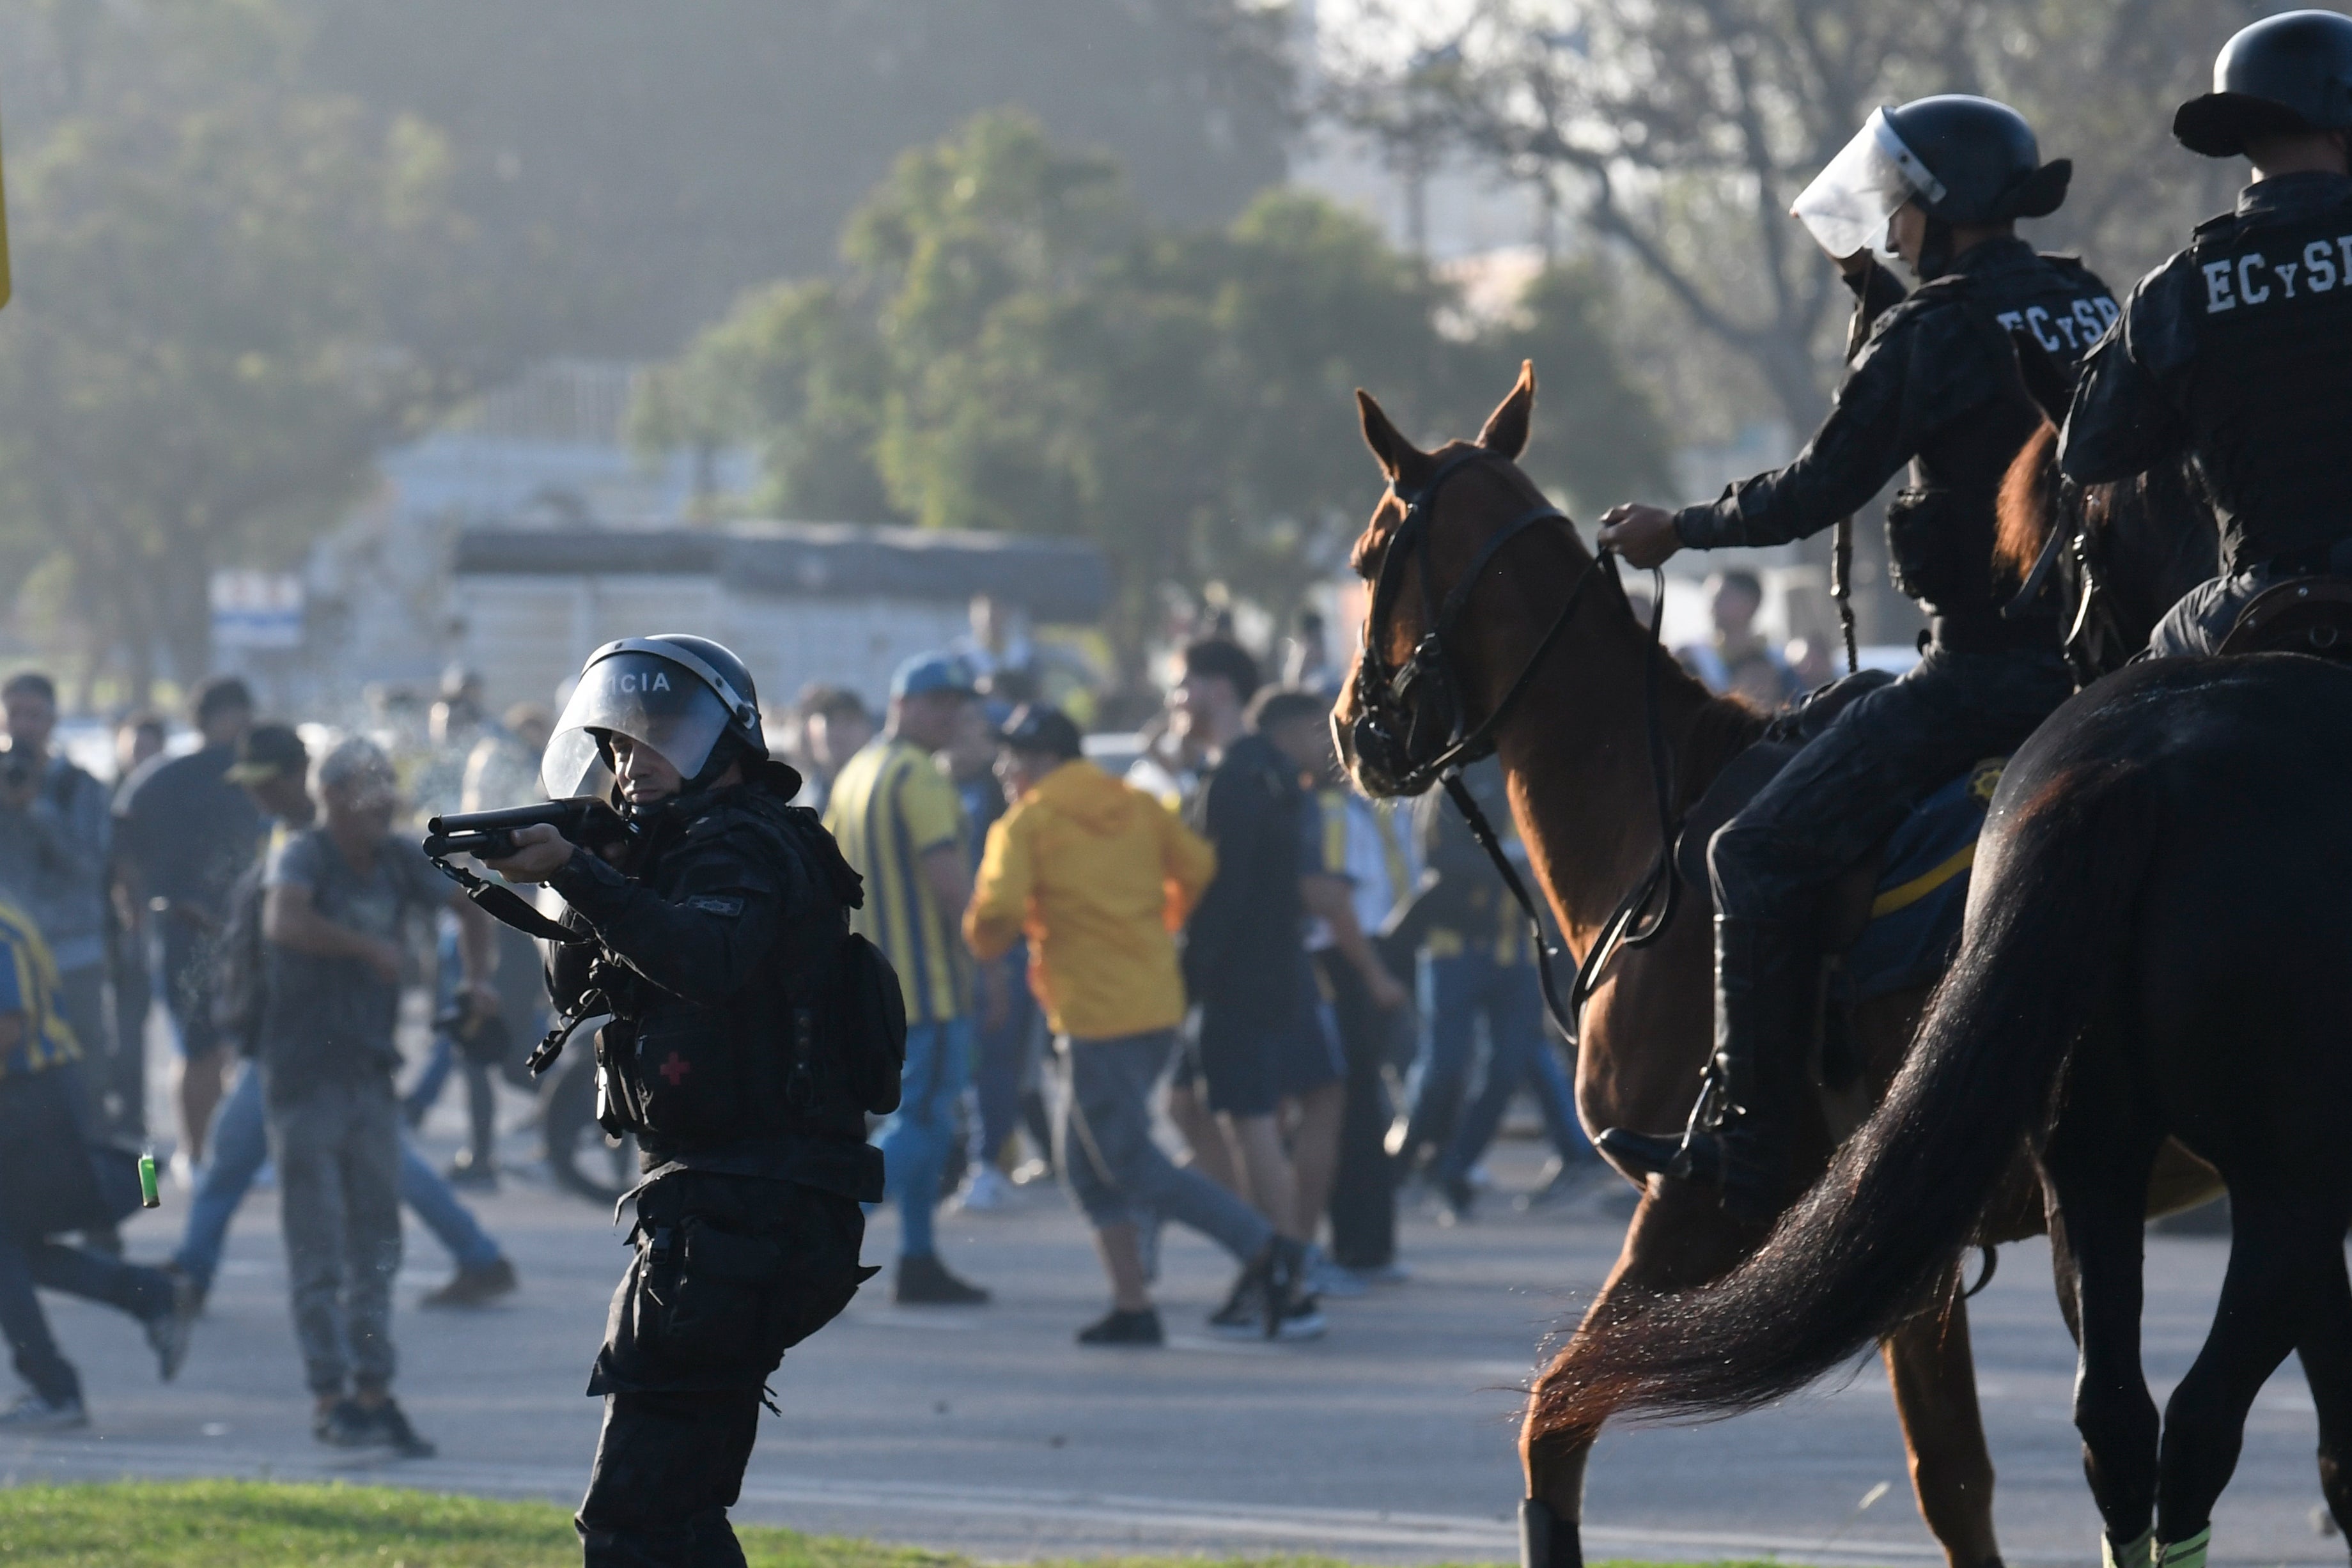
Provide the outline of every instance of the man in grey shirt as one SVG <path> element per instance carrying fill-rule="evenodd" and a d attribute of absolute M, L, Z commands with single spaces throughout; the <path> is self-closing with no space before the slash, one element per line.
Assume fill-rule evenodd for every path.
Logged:
<path fill-rule="evenodd" d="M 314 792 L 324 809 L 320 825 L 287 837 L 273 849 L 266 873 L 262 916 L 267 988 L 257 1040 L 272 1154 L 278 1164 L 295 1326 L 315 1407 L 314 1435 L 332 1447 L 387 1447 L 405 1456 L 431 1455 L 390 1395 L 395 1359 L 390 1332 L 391 1290 L 402 1253 L 399 1207 L 400 1116 L 393 1080 L 399 1060 L 394 1041 L 408 919 L 448 906 L 460 919 L 461 1000 L 470 1011 L 495 1010 L 489 979 L 496 961 L 490 921 L 435 871 L 414 841 L 390 833 L 397 790 L 391 763 L 370 741 L 345 739 L 316 765 Z"/>
<path fill-rule="evenodd" d="M 28 670 L 0 685 L 0 708 L 5 708 L 9 749 L 0 756 L 0 895 L 31 918 L 48 945 L 59 972 L 59 1008 L 89 1061 L 93 1085 L 110 1082 L 108 1068 L 115 1052 L 106 1006 L 106 897 L 111 825 L 110 791 L 89 773 L 47 747 L 57 722 L 56 689 L 49 676 Z M 137 1107 L 109 1104 L 99 1107 L 109 1124 L 136 1114 Z"/>

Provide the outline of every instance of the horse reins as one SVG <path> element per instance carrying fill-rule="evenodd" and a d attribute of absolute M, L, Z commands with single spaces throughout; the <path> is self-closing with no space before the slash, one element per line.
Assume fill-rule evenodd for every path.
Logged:
<path fill-rule="evenodd" d="M 1563 1001 L 1559 996 L 1539 907 L 1463 778 L 1463 768 L 1493 754 L 1495 735 L 1560 637 L 1589 585 L 1603 568 L 1631 613 L 1613 549 L 1603 547 L 1588 562 L 1535 647 L 1484 719 L 1465 727 L 1462 695 L 1444 643 L 1465 612 L 1473 589 L 1505 545 L 1540 522 L 1573 523 L 1549 503 L 1522 513 L 1486 539 L 1460 581 L 1438 601 L 1430 562 L 1434 498 L 1444 484 L 1486 453 L 1474 447 L 1449 459 L 1414 491 L 1394 491 L 1407 510 L 1384 547 L 1367 613 L 1356 678 L 1357 715 L 1350 732 L 1354 751 L 1386 775 L 1383 781 L 1399 793 L 1413 794 L 1440 784 L 1529 924 L 1546 1009 L 1571 1047 L 1579 1041 L 1580 1014 L 1608 961 L 1620 950 L 1647 946 L 1664 932 L 1679 904 L 1680 878 L 1675 863 L 1670 757 L 1664 739 L 1657 684 L 1664 595 L 1663 570 L 1654 569 L 1650 654 L 1644 665 L 1645 725 L 1661 839 L 1657 858 L 1610 915 Z M 1386 629 L 1407 559 L 1418 564 L 1426 631 L 1402 665 L 1391 668 L 1384 649 Z M 1434 682 L 1447 734 L 1434 755 L 1416 760 L 1412 750 L 1421 726 L 1411 705 L 1416 692 Z M 1645 923 L 1642 914 L 1661 895 L 1664 902 Z"/>

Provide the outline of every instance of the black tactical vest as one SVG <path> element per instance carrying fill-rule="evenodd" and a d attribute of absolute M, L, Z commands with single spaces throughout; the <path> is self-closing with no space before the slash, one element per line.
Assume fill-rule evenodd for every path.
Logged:
<path fill-rule="evenodd" d="M 848 893 L 824 857 L 831 843 L 812 814 L 746 789 L 731 803 L 697 813 L 689 823 L 659 829 L 634 875 L 667 897 L 698 856 L 755 857 L 792 895 L 772 956 L 751 984 L 730 998 L 686 998 L 664 992 L 604 956 L 591 974 L 615 1015 L 596 1040 L 611 1129 L 634 1132 L 647 1169 L 667 1159 L 748 1142 L 816 1139 L 862 1145 L 866 1131 L 856 1081 L 858 1036 L 854 998 L 843 996 L 848 907 L 856 876 L 843 864 Z"/>
<path fill-rule="evenodd" d="M 2352 466 L 2343 449 L 2352 414 L 2352 199 L 2311 213 L 2222 216 L 2200 226 L 2189 252 L 2196 286 L 2187 298 L 2196 347 L 2189 375 L 2187 408 L 2191 454 L 2221 525 L 2223 558 L 2232 571 L 2264 561 L 2314 558 L 2352 533 Z"/>
<path fill-rule="evenodd" d="M 2031 335 L 2068 373 L 2120 312 L 2104 282 L 2071 256 L 2024 254 L 1996 266 L 1958 270 L 1920 287 L 1899 308 L 1921 311 L 1919 354 L 1960 355 L 1976 371 L 1934 382 L 1940 393 L 1971 413 L 1939 421 L 1931 410 L 1917 410 L 1918 423 L 1934 430 L 1913 459 L 1909 485 L 1890 502 L 1885 515 L 1895 584 L 1936 617 L 1941 637 L 1972 629 L 2002 640 L 2042 641 L 2047 628 L 2008 625 L 1997 618 L 2011 587 L 1994 580 L 1993 551 L 1999 488 L 2007 468 L 2042 420 L 2014 373 L 2010 333 Z"/>

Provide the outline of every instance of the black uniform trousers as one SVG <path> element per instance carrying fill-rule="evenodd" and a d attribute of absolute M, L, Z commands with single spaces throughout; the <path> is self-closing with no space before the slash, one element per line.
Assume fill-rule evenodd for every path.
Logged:
<path fill-rule="evenodd" d="M 855 1199 L 790 1182 L 688 1171 L 667 1174 L 639 1191 L 635 1260 L 615 1296 L 590 1391 L 605 1397 L 604 1417 L 587 1492 L 575 1519 L 587 1568 L 740 1568 L 745 1561 L 728 1520 L 755 1442 L 764 1382 L 787 1349 L 838 1314 L 869 1271 L 857 1265 L 865 1219 Z"/>
<path fill-rule="evenodd" d="M 1962 653 L 1933 644 L 1912 671 L 1856 698 L 1791 760 L 1711 841 L 1708 859 L 1717 913 L 1743 921 L 1813 919 L 1827 889 L 1929 794 L 1977 761 L 2012 752 L 2072 692 L 2071 681 L 2057 648 Z"/>
<path fill-rule="evenodd" d="M 1342 1267 L 1358 1270 L 1381 1268 L 1393 1261 L 1396 1245 L 1396 1162 L 1386 1150 L 1386 1137 L 1394 1115 L 1383 1074 L 1388 1041 L 1396 1020 L 1375 1005 L 1360 975 L 1335 948 L 1318 953 L 1318 967 L 1330 993 L 1345 1067 L 1345 1093 L 1337 1170 L 1329 1207 L 1333 1260 Z"/>

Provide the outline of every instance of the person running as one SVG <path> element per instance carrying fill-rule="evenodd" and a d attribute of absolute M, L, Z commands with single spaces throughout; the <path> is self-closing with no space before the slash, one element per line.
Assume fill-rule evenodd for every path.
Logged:
<path fill-rule="evenodd" d="M 1015 712 L 1003 733 L 1002 771 L 1013 804 L 992 828 L 963 933 L 983 961 L 1007 952 L 1024 931 L 1032 943 L 1031 983 L 1045 1009 L 1068 1082 L 1055 1158 L 1091 1223 L 1113 1296 L 1110 1312 L 1076 1333 L 1085 1345 L 1160 1345 L 1164 1331 L 1149 1291 L 1138 1229 L 1141 1214 L 1184 1223 L 1223 1246 L 1244 1268 L 1234 1293 L 1276 1304 L 1265 1319 L 1268 1332 L 1283 1333 L 1292 1319 L 1280 1306 L 1301 1276 L 1306 1254 L 1247 1204 L 1202 1174 L 1175 1166 L 1152 1140 L 1150 1095 L 1170 1064 L 1186 1005 L 1172 936 L 1214 873 L 1214 852 L 1157 801 L 1086 760 L 1076 726 L 1057 709 L 1033 706 Z"/>
<path fill-rule="evenodd" d="M 0 1433 L 75 1428 L 88 1424 L 79 1374 L 57 1345 L 36 1294 L 37 1285 L 112 1305 L 141 1323 L 164 1380 L 173 1379 L 186 1355 L 195 1305 L 193 1291 L 163 1271 L 54 1240 L 60 1232 L 108 1228 L 137 1207 L 136 1178 L 126 1155 L 109 1158 L 94 1150 L 85 1089 L 79 1079 L 81 1051 L 59 1005 L 58 972 L 41 935 L 23 912 L 0 904 L 0 1326 L 14 1352 L 16 1369 L 31 1388 L 0 1416 Z"/>

